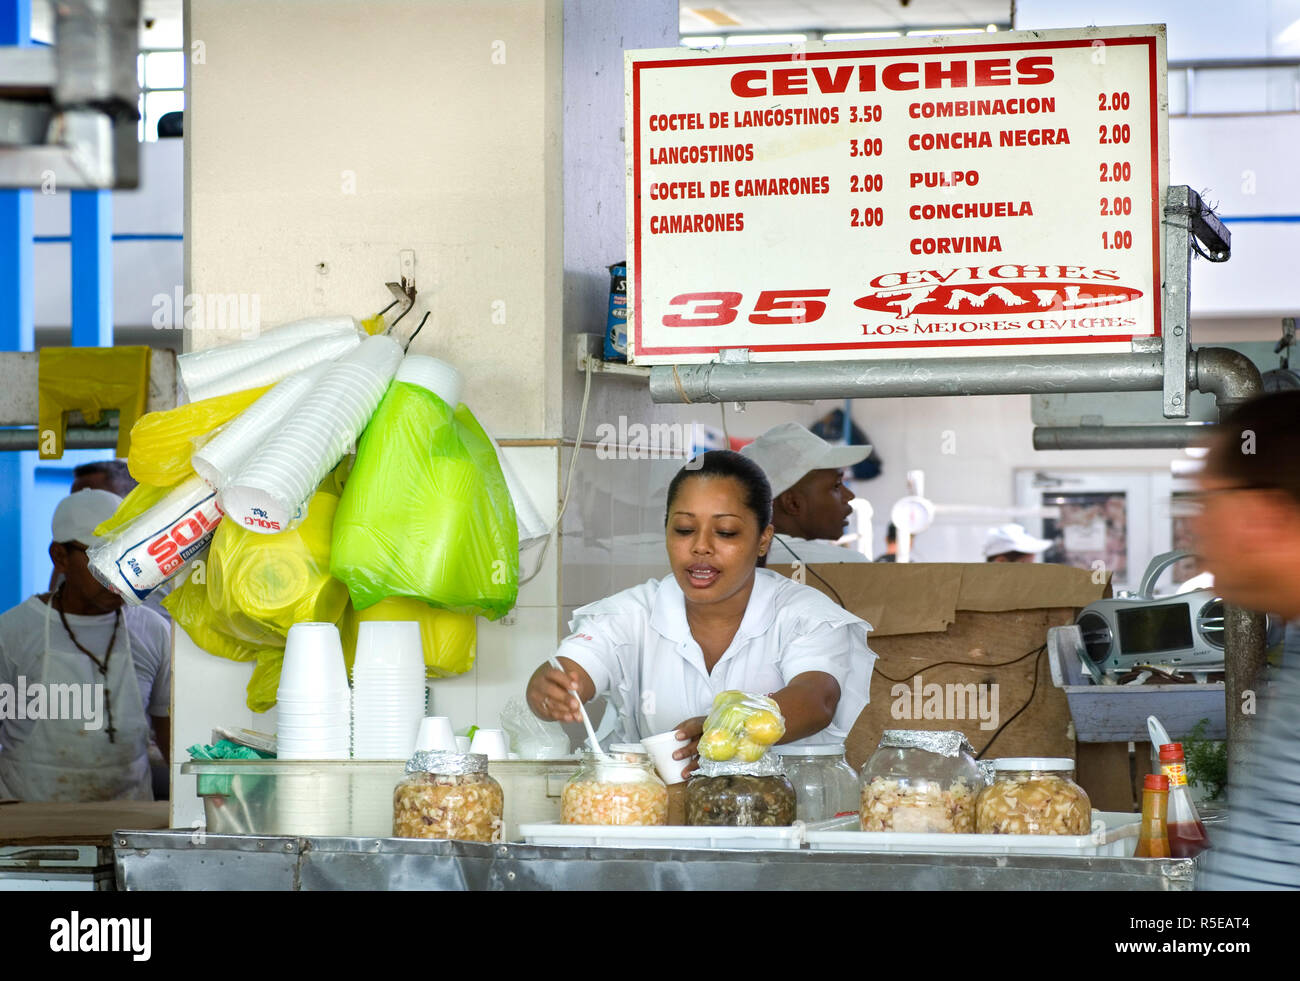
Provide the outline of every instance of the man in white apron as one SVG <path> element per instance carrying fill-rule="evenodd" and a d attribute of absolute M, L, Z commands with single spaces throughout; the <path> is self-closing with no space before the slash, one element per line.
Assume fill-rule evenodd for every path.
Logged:
<path fill-rule="evenodd" d="M 34 596 L 0 616 L 0 796 L 32 801 L 152 800 L 148 755 L 150 716 L 164 757 L 170 745 L 170 635 L 164 620 L 142 607 L 125 607 L 121 598 L 98 582 L 90 572 L 85 551 L 101 543 L 92 530 L 113 514 L 122 499 L 104 490 L 82 490 L 64 499 L 54 511 L 50 556 L 62 580 L 55 592 Z"/>

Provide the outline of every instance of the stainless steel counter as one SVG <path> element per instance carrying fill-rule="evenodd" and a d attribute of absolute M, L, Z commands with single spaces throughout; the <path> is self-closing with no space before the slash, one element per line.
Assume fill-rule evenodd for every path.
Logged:
<path fill-rule="evenodd" d="M 128 890 L 449 890 L 454 891 L 767 889 L 772 890 L 1191 890 L 1196 866 L 1192 860 L 1141 860 L 1106 857 L 951 856 L 837 853 L 816 851 L 756 852 L 656 849 L 576 848 L 399 839 L 275 837 L 197 834 L 187 831 L 119 832 L 113 840 L 118 888 Z"/>

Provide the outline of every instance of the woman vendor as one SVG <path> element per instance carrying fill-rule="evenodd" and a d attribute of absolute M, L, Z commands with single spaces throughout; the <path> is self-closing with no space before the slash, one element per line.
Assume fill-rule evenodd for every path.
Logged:
<path fill-rule="evenodd" d="M 620 717 L 620 740 L 630 742 L 672 729 L 691 742 L 676 753 L 690 772 L 705 717 L 716 694 L 733 689 L 772 696 L 780 706 L 787 727 L 782 743 L 842 742 L 868 700 L 870 673 L 876 657 L 866 645 L 870 625 L 817 591 L 756 565 L 773 540 L 771 489 L 763 472 L 753 461 L 731 451 L 711 451 L 682 468 L 669 485 L 665 524 L 671 575 L 623 591 L 576 610 L 569 635 L 556 652 L 564 672 L 544 663 L 531 676 L 526 694 L 530 708 L 540 719 L 564 722 L 581 721 L 574 690 L 584 702 L 610 692 Z"/>

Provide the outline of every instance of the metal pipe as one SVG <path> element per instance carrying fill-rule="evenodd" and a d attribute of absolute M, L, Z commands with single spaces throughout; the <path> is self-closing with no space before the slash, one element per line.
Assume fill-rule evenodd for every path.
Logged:
<path fill-rule="evenodd" d="M 974 395 L 1037 394 L 1079 392 L 1160 390 L 1163 385 L 1163 361 L 1161 351 L 1069 356 L 997 357 L 936 360 L 750 363 L 719 363 L 685 366 L 655 366 L 650 372 L 650 392 L 653 402 L 668 403 Z"/>
<path fill-rule="evenodd" d="M 1199 391 L 1211 394 L 1215 397 L 1222 418 L 1224 409 L 1230 409 L 1243 402 L 1262 394 L 1263 388 L 1259 369 L 1244 355 L 1231 349 L 1210 347 L 1195 350 L 1189 365 L 1192 387 Z"/>
<path fill-rule="evenodd" d="M 1036 427 L 1033 431 L 1033 446 L 1035 450 L 1112 449 L 1177 449 L 1194 445 L 1207 435 L 1209 427 L 1205 425 L 1153 425 L 1098 426 L 1094 427 Z"/>
<path fill-rule="evenodd" d="M 113 449 L 117 448 L 119 430 L 115 427 L 101 428 L 79 427 L 70 427 L 65 431 L 64 448 L 68 450 L 95 449 Z M 9 451 L 35 450 L 39 448 L 39 430 L 28 428 L 17 429 L 0 429 L 0 452 Z"/>

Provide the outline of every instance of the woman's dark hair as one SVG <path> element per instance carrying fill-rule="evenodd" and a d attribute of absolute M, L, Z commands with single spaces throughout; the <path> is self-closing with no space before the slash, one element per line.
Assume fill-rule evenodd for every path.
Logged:
<path fill-rule="evenodd" d="M 1239 405 L 1216 429 L 1221 438 L 1208 462 L 1210 467 L 1229 479 L 1248 487 L 1277 489 L 1286 492 L 1295 502 L 1300 503 L 1300 391 L 1285 391 L 1267 394 Z"/>
<path fill-rule="evenodd" d="M 692 459 L 674 476 L 668 488 L 665 521 L 666 526 L 679 490 L 686 480 L 697 478 L 731 478 L 740 483 L 744 490 L 744 505 L 757 519 L 760 533 L 771 523 L 772 509 L 772 495 L 769 483 L 762 469 L 756 463 L 739 453 L 727 450 L 707 451 Z"/>

